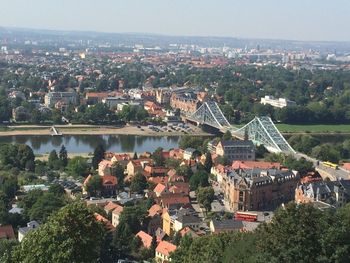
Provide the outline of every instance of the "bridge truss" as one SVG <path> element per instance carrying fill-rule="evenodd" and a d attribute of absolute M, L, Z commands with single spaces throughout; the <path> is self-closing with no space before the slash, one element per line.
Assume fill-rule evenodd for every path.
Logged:
<path fill-rule="evenodd" d="M 216 102 L 210 101 L 206 102 L 199 107 L 196 112 L 191 115 L 190 118 L 191 119 L 195 120 L 201 124 L 206 124 L 210 126 L 214 127 L 218 129 L 222 129 L 231 125 L 229 123 Z"/>
<path fill-rule="evenodd" d="M 202 125 L 205 124 L 213 127 L 218 129 L 223 132 L 230 131 L 234 137 L 241 139 L 248 137 L 248 139 L 253 141 L 256 145 L 263 145 L 271 152 L 280 153 L 278 152 L 291 153 L 296 153 L 278 130 L 272 121 L 271 118 L 266 116 L 262 117 L 256 117 L 250 122 L 241 128 L 237 128 L 231 125 L 223 114 L 217 103 L 212 101 L 208 101 L 201 105 L 195 113 L 188 117 L 189 120 L 193 120 Z"/>
<path fill-rule="evenodd" d="M 263 144 L 270 152 L 274 152 L 276 153 L 280 152 L 289 153 L 295 153 L 294 149 L 293 149 L 279 131 L 272 121 L 270 117 L 265 116 L 263 117 L 256 117 L 250 122 L 241 128 L 239 129 L 231 129 L 231 133 L 235 136 L 240 138 L 244 138 L 246 136 L 256 144 Z"/>

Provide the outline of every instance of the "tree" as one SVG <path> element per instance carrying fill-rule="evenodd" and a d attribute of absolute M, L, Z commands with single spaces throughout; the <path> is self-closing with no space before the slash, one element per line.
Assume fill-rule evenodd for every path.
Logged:
<path fill-rule="evenodd" d="M 190 181 L 189 179 L 190 189 L 193 191 L 198 189 L 198 187 L 205 187 L 209 186 L 209 182 L 208 180 L 209 176 L 207 172 L 203 170 L 199 170 L 191 176 Z"/>
<path fill-rule="evenodd" d="M 13 254 L 13 262 L 34 262 L 41 263 L 52 262 L 63 263 L 67 262 L 88 263 L 94 263 L 99 261 L 101 251 L 101 247 L 106 234 L 106 231 L 102 223 L 98 222 L 85 204 L 74 202 L 61 209 L 58 213 L 50 217 L 47 223 L 40 226 L 37 230 L 29 232 L 26 237 L 22 242 L 15 250 Z"/>
<path fill-rule="evenodd" d="M 163 155 L 163 148 L 159 147 L 154 151 L 153 155 L 152 153 L 152 158 L 156 165 L 159 166 L 163 166 L 165 162 L 165 159 Z"/>
<path fill-rule="evenodd" d="M 136 152 L 135 153 L 134 151 L 133 160 L 137 160 L 138 158 L 138 156 Z"/>
<path fill-rule="evenodd" d="M 233 139 L 233 137 L 230 131 L 228 131 L 223 135 L 222 139 L 225 141 L 229 141 Z"/>
<path fill-rule="evenodd" d="M 183 166 L 179 166 L 176 168 L 176 172 L 179 176 L 183 176 L 184 177 L 186 181 L 190 181 L 188 180 L 192 177 L 193 173 L 192 168 L 187 165 L 181 165 Z"/>
<path fill-rule="evenodd" d="M 112 169 L 114 172 L 114 174 L 117 178 L 118 186 L 117 184 L 118 189 L 122 189 L 124 185 L 124 181 L 125 177 L 124 170 L 123 166 L 118 163 L 113 165 Z"/>
<path fill-rule="evenodd" d="M 56 150 L 52 150 L 49 155 L 48 160 L 48 166 L 52 169 L 57 170 L 61 167 L 61 163 L 58 157 Z"/>
<path fill-rule="evenodd" d="M 93 175 L 87 183 L 85 187 L 86 187 L 86 191 L 88 192 L 89 196 L 97 196 L 101 193 L 102 189 L 102 179 L 99 175 L 95 175 L 94 177 Z"/>
<path fill-rule="evenodd" d="M 138 173 L 132 178 L 131 182 L 130 189 L 132 192 L 135 192 L 140 193 L 144 191 L 147 187 L 148 186 L 147 181 L 144 175 L 140 173 Z"/>
<path fill-rule="evenodd" d="M 69 160 L 67 168 L 68 173 L 72 176 L 77 178 L 78 177 L 85 176 L 87 173 L 88 175 L 88 169 L 89 167 L 86 159 L 80 156 L 76 156 Z"/>
<path fill-rule="evenodd" d="M 68 163 L 68 156 L 67 151 L 64 145 L 62 145 L 60 150 L 59 153 L 59 158 L 61 161 L 64 167 L 66 167 Z"/>
<path fill-rule="evenodd" d="M 214 189 L 211 187 L 200 187 L 196 190 L 196 194 L 198 202 L 205 207 L 206 210 L 209 211 L 211 210 L 211 203 L 213 202 L 214 198 Z"/>
<path fill-rule="evenodd" d="M 260 247 L 263 257 L 268 258 L 270 262 L 318 262 L 317 259 L 320 253 L 320 249 L 322 246 L 322 236 L 326 228 L 324 224 L 325 222 L 321 220 L 322 216 L 322 212 L 311 205 L 298 205 L 291 203 L 285 206 L 285 209 L 282 208 L 277 211 L 271 223 L 262 225 L 262 226 L 259 230 L 260 237 L 258 241 L 258 246 Z"/>
<path fill-rule="evenodd" d="M 57 196 L 63 196 L 65 194 L 65 190 L 63 186 L 59 184 L 55 183 L 55 184 L 50 185 L 48 192 L 53 194 Z"/>
<path fill-rule="evenodd" d="M 105 153 L 105 149 L 104 149 L 103 145 L 99 144 L 101 145 L 99 145 L 95 148 L 92 160 L 92 165 L 94 169 L 97 169 L 99 164 L 104 158 Z"/>
<path fill-rule="evenodd" d="M 211 153 L 208 152 L 206 155 L 204 166 L 205 169 L 208 174 L 209 172 L 210 174 L 211 170 L 213 163 Z"/>
<path fill-rule="evenodd" d="M 18 244 L 18 241 L 16 240 L 10 240 L 6 239 L 2 238 L 4 239 L 0 239 L 0 262 L 12 263 L 12 262 L 14 263 L 11 258 L 11 252 L 15 249 Z"/>

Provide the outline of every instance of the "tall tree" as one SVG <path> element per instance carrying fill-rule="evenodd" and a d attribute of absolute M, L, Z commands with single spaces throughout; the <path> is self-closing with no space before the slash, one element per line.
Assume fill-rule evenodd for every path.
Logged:
<path fill-rule="evenodd" d="M 208 152 L 206 155 L 204 166 L 204 167 L 206 171 L 206 172 L 210 173 L 211 171 L 212 165 L 213 165 L 211 153 Z"/>
<path fill-rule="evenodd" d="M 64 167 L 66 167 L 68 163 L 68 156 L 67 151 L 64 145 L 62 145 L 60 150 L 59 153 L 59 158 L 61 161 Z"/>
<path fill-rule="evenodd" d="M 92 160 L 92 165 L 94 169 L 97 169 L 99 164 L 104 158 L 105 153 L 105 149 L 104 149 L 103 145 L 100 144 L 95 148 Z"/>

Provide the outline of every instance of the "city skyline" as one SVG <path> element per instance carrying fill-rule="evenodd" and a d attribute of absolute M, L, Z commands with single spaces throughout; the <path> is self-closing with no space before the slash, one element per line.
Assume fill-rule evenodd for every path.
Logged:
<path fill-rule="evenodd" d="M 337 0 L 337 5 L 325 0 L 317 1 L 304 1 L 298 0 L 291 3 L 281 3 L 275 0 L 270 0 L 262 2 L 255 0 L 250 0 L 245 2 L 222 0 L 216 2 L 195 0 L 188 3 L 183 0 L 179 0 L 175 2 L 169 1 L 154 0 L 146 2 L 138 0 L 122 1 L 115 1 L 107 0 L 97 3 L 90 0 L 85 1 L 77 0 L 73 2 L 65 0 L 55 3 L 39 0 L 29 2 L 22 0 L 15 0 L 2 5 L 0 12 L 0 27 L 11 27 L 72 31 L 88 31 L 122 33 L 145 33 L 175 36 L 212 36 L 244 38 L 277 39 L 308 41 L 350 41 L 350 36 L 343 33 L 347 30 L 346 26 L 350 21 L 347 12 L 350 8 L 350 3 L 344 0 Z"/>

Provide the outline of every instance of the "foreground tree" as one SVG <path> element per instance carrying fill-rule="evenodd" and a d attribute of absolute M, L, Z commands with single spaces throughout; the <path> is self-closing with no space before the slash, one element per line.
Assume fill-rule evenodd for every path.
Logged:
<path fill-rule="evenodd" d="M 106 233 L 103 225 L 96 220 L 92 212 L 82 203 L 73 203 L 63 208 L 56 214 L 51 217 L 48 222 L 42 225 L 36 230 L 29 233 L 22 242 L 15 250 L 13 254 L 13 262 L 30 262 L 43 263 L 50 262 L 63 263 L 67 262 L 84 263 L 91 263 L 100 262 L 101 247 Z"/>
<path fill-rule="evenodd" d="M 92 165 L 94 169 L 96 169 L 98 168 L 98 164 L 103 160 L 105 154 L 105 150 L 103 146 L 103 145 L 99 144 L 101 145 L 99 145 L 95 148 L 92 160 Z"/>
<path fill-rule="evenodd" d="M 59 158 L 62 163 L 64 167 L 66 167 L 68 163 L 68 154 L 66 149 L 64 145 L 62 145 L 60 150 L 59 153 Z"/>

